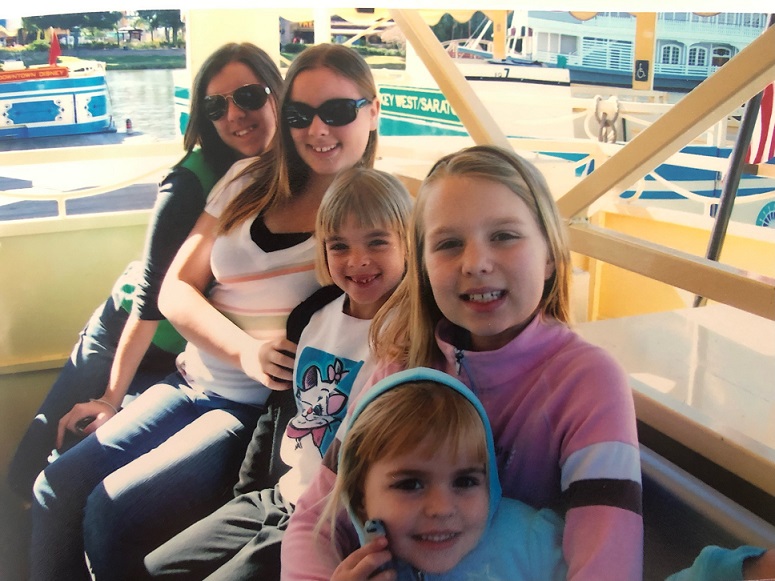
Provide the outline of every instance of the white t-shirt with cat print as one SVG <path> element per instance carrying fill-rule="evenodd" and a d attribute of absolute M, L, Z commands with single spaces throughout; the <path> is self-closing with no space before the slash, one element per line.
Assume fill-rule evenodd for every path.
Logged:
<path fill-rule="evenodd" d="M 318 470 L 324 453 L 337 434 L 338 429 L 345 416 L 350 398 L 356 397 L 375 368 L 368 347 L 368 330 L 371 321 L 351 317 L 343 312 L 346 295 L 342 295 L 315 313 L 301 335 L 294 366 L 294 394 L 298 411 L 286 429 L 281 446 L 281 458 L 291 469 L 279 480 L 279 489 L 285 502 L 295 504 Z"/>

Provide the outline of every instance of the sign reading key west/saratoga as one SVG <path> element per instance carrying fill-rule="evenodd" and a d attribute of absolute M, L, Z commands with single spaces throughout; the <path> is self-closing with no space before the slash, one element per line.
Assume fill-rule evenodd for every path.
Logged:
<path fill-rule="evenodd" d="M 439 90 L 427 88 L 387 85 L 380 85 L 381 117 L 380 134 L 412 135 L 411 126 L 416 125 L 420 134 L 429 134 L 429 128 L 436 128 L 438 133 L 445 134 L 465 135 L 466 133 L 460 120 L 454 112 L 450 104 Z M 396 131 L 394 126 L 389 130 L 386 126 L 399 125 L 401 130 Z"/>

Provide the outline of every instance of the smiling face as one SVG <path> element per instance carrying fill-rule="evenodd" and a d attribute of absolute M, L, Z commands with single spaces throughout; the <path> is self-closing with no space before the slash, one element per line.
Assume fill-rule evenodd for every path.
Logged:
<path fill-rule="evenodd" d="M 375 100 L 359 109 L 354 122 L 338 127 L 327 125 L 316 114 L 309 127 L 296 129 L 290 127 L 290 133 L 299 156 L 309 166 L 313 173 L 322 176 L 332 176 L 340 171 L 357 165 L 363 156 L 371 131 L 377 130 L 379 106 L 379 99 Z M 325 102 L 334 99 L 352 99 L 357 100 L 365 97 L 353 81 L 325 67 L 319 67 L 300 72 L 294 79 L 290 94 L 290 101 L 305 104 L 316 109 Z"/>
<path fill-rule="evenodd" d="M 546 241 L 535 218 L 523 200 L 506 186 L 490 180 L 457 176 L 450 176 L 439 180 L 428 189 L 422 216 L 425 232 L 423 259 L 436 303 L 446 319 L 470 332 L 473 351 L 495 350 L 502 347 L 522 331 L 536 313 L 543 293 L 544 283 L 552 274 L 554 268 Z"/>
<path fill-rule="evenodd" d="M 404 272 L 405 249 L 398 233 L 387 227 L 361 227 L 353 216 L 349 216 L 335 234 L 326 237 L 325 242 L 326 259 L 331 277 L 335 284 L 348 294 L 348 314 L 359 319 L 371 319 L 400 282 Z"/>
<path fill-rule="evenodd" d="M 234 104 L 233 99 L 227 99 L 228 107 L 225 114 L 217 120 L 212 122 L 219 136 L 227 146 L 234 150 L 240 158 L 259 155 L 266 150 L 276 130 L 276 96 L 270 95 L 265 105 L 259 109 L 254 111 L 244 110 Z M 249 67 L 241 62 L 230 62 L 214 76 L 207 86 L 205 95 L 231 95 L 233 91 L 245 85 L 254 84 L 264 84 Z"/>
<path fill-rule="evenodd" d="M 476 547 L 487 524 L 489 496 L 485 465 L 472 454 L 453 454 L 450 444 L 439 448 L 426 441 L 410 453 L 379 460 L 373 463 L 365 479 L 363 512 L 366 519 L 380 519 L 385 523 L 391 554 L 423 571 L 431 573 L 443 573 L 455 567 L 463 557 Z"/>

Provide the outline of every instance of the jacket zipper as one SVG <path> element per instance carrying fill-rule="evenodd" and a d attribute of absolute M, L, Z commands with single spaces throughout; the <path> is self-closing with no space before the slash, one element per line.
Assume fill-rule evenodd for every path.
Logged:
<path fill-rule="evenodd" d="M 464 371 L 470 385 L 470 388 L 473 393 L 478 395 L 473 376 L 468 368 L 464 351 L 456 347 L 454 348 L 455 366 L 456 374 L 460 377 L 462 377 Z"/>

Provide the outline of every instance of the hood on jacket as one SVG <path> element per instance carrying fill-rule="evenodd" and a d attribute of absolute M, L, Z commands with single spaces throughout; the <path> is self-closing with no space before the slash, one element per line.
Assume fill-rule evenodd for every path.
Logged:
<path fill-rule="evenodd" d="M 487 528 L 489 528 L 501 498 L 501 488 L 498 476 L 494 443 L 490 424 L 483 406 L 471 390 L 455 378 L 443 372 L 434 369 L 418 367 L 399 372 L 386 377 L 367 390 L 357 403 L 354 409 L 348 424 L 348 429 L 365 409 L 385 393 L 406 383 L 428 381 L 444 386 L 462 395 L 473 405 L 482 421 L 486 437 L 486 446 L 488 458 L 487 468 L 489 491 L 489 507 L 487 523 Z M 347 505 L 347 510 L 355 526 L 362 545 L 364 544 L 365 534 L 362 523 L 356 516 L 351 506 Z"/>

